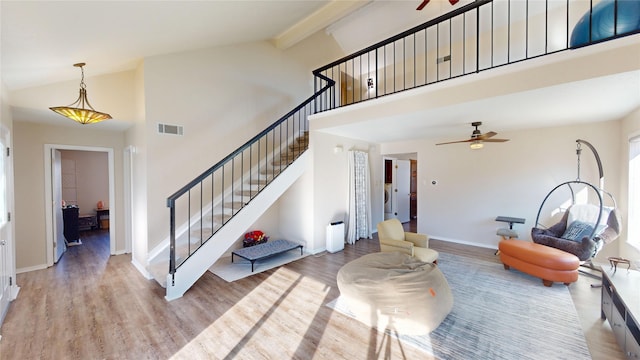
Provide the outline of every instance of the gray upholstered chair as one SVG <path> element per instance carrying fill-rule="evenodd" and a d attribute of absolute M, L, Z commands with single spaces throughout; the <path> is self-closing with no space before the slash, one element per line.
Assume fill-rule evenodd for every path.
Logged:
<path fill-rule="evenodd" d="M 429 242 L 429 237 L 424 234 L 409 232 L 405 232 L 401 222 L 396 218 L 377 223 L 378 235 L 380 243 L 381 252 L 389 252 L 398 251 L 412 256 L 422 261 L 430 263 L 437 263 L 438 255 L 437 251 L 428 248 Z"/>

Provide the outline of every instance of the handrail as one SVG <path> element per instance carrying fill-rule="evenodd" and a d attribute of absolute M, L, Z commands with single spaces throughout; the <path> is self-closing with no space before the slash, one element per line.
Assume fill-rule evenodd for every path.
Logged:
<path fill-rule="evenodd" d="M 274 129 L 285 120 L 295 113 L 299 111 L 318 97 L 328 89 L 333 86 L 335 82 L 332 79 L 326 78 L 328 83 L 315 94 L 306 99 L 305 101 L 283 116 L 277 121 L 253 137 L 245 143 L 207 170 L 178 190 L 167 198 L 167 206 L 170 207 L 174 205 L 176 199 L 187 192 L 191 188 L 199 183 L 213 172 L 222 167 L 222 166 L 258 140 Z"/>

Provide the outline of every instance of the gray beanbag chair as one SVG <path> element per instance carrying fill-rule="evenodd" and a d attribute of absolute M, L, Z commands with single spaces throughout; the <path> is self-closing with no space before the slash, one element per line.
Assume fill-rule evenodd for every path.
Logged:
<path fill-rule="evenodd" d="M 386 252 L 369 254 L 348 263 L 341 268 L 337 275 L 337 282 L 341 295 L 345 300 L 350 311 L 362 322 L 383 331 L 387 329 L 403 334 L 427 334 L 436 329 L 453 308 L 453 297 L 447 281 L 437 265 L 420 261 L 409 255 L 398 252 Z"/>

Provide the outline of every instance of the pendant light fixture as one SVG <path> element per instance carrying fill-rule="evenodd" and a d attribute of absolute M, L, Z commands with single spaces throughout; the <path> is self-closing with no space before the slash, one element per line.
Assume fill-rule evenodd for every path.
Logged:
<path fill-rule="evenodd" d="M 83 63 L 78 63 L 73 65 L 73 66 L 81 68 L 81 79 L 78 99 L 73 103 L 67 106 L 55 107 L 50 107 L 51 110 L 57 113 L 75 121 L 81 124 L 91 124 L 100 122 L 112 118 L 109 114 L 97 111 L 92 107 L 87 98 L 86 86 L 84 82 L 84 74 L 83 67 L 87 64 Z"/>

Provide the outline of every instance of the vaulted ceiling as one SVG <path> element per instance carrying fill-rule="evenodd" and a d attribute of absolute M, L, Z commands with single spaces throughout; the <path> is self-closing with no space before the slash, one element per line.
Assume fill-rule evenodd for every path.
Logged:
<path fill-rule="evenodd" d="M 11 90 L 43 85 L 77 78 L 77 70 L 70 65 L 81 60 L 87 62 L 92 76 L 134 69 L 144 57 L 232 44 L 272 39 L 279 47 L 287 47 L 318 31 L 331 26 L 339 42 L 345 45 L 345 52 L 351 52 L 427 20 L 440 12 L 441 3 L 446 3 L 448 11 L 451 6 L 445 0 L 436 0 L 422 12 L 415 11 L 416 1 L 392 1 L 272 0 L 229 1 L 212 0 L 208 1 L 4 1 L 0 2 L 2 61 L 1 66 L 3 83 Z M 361 31 L 352 31 L 348 27 L 349 36 L 341 36 L 340 31 L 347 26 L 362 25 Z"/>
<path fill-rule="evenodd" d="M 313 0 L 282 0 L 222 1 L 0 1 L 1 60 L 0 67 L 2 81 L 9 91 L 24 89 L 78 79 L 78 71 L 70 65 L 81 60 L 88 63 L 87 71 L 93 76 L 134 69 L 144 57 L 238 43 L 265 40 L 272 40 L 278 47 L 286 48 L 321 29 L 332 35 L 346 53 L 351 53 L 472 1 L 461 1 L 453 6 L 447 0 L 433 0 L 421 11 L 414 10 L 421 1 L 376 0 L 347 1 Z M 495 118 L 512 118 L 523 113 L 522 109 L 531 103 L 531 96 L 541 98 L 545 97 L 555 105 L 549 108 L 532 107 L 525 113 L 533 114 L 532 118 L 564 119 L 567 107 L 557 103 L 560 94 L 569 92 L 576 94 L 576 84 L 523 95 L 514 94 L 512 98 L 501 100 L 508 105 Z M 583 97 L 572 96 L 573 101 L 565 103 L 589 114 L 594 112 L 589 107 L 607 100 L 601 98 L 603 93 L 616 105 L 621 101 L 619 94 L 637 91 L 640 76 L 636 75 L 610 92 L 586 92 Z M 397 115 L 416 122 L 428 115 L 426 111 L 440 111 L 444 118 L 457 113 L 452 109 L 445 110 L 441 108 Z M 618 106 L 599 118 L 607 119 L 620 115 L 621 109 L 627 110 L 639 106 L 639 100 L 629 102 L 625 96 L 626 105 Z M 497 99 L 486 99 L 476 110 L 488 111 L 495 107 Z M 611 78 L 603 78 L 602 85 L 592 79 L 589 87 L 610 86 L 614 82 Z M 393 140 L 372 132 L 366 137 L 373 141 Z M 460 128 L 452 127 L 448 131 L 442 130 L 437 136 L 452 136 Z M 350 133 L 347 126 L 338 132 L 347 137 Z M 365 136 L 360 129 L 350 135 Z M 379 124 L 388 123 L 385 118 L 377 118 Z M 479 119 L 465 119 L 457 120 L 468 123 Z M 468 129 L 462 128 L 460 135 L 466 135 Z M 411 133 L 415 136 L 421 133 L 412 128 Z M 434 131 L 421 131 L 433 136 Z M 384 127 L 368 127 L 372 131 Z"/>

